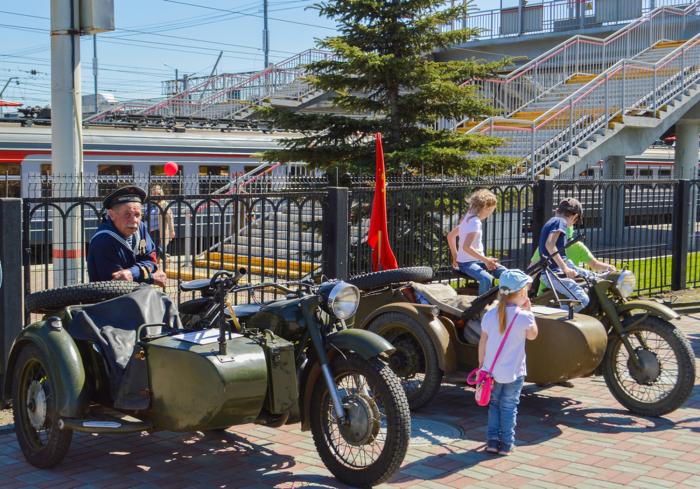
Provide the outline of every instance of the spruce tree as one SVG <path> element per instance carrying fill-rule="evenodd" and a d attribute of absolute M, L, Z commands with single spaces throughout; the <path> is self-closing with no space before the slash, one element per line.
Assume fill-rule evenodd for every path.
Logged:
<path fill-rule="evenodd" d="M 471 175 L 508 164 L 504 159 L 487 155 L 500 140 L 480 135 L 465 134 L 450 128 L 435 129 L 437 121 L 477 117 L 493 113 L 490 101 L 479 98 L 469 80 L 493 76 L 511 61 L 487 62 L 472 59 L 442 62 L 434 61 L 434 51 L 460 44 L 478 33 L 476 29 L 443 30 L 446 24 L 459 25 L 468 5 L 460 1 L 451 6 L 442 0 L 330 0 L 314 5 L 320 15 L 335 20 L 339 35 L 318 41 L 319 48 L 330 51 L 334 57 L 308 65 L 309 81 L 316 89 L 333 94 L 332 102 L 338 110 L 331 114 L 300 113 L 284 108 L 263 108 L 260 116 L 271 121 L 274 127 L 298 132 L 300 136 L 283 139 L 283 149 L 265 152 L 264 157 L 272 161 L 303 161 L 330 172 L 371 172 L 374 167 L 375 150 L 374 133 L 382 132 L 387 170 L 399 171 Z"/>

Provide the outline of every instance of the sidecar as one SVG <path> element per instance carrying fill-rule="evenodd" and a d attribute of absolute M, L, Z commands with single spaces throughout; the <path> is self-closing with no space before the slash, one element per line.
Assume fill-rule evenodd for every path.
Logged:
<path fill-rule="evenodd" d="M 477 296 L 460 295 L 448 284 L 432 282 L 432 269 L 425 267 L 413 267 L 358 276 L 348 281 L 362 290 L 360 303 L 353 326 L 375 332 L 392 342 L 397 351 L 390 357 L 390 364 L 404 386 L 411 408 L 416 410 L 428 403 L 438 391 L 444 375 L 457 374 L 466 377 L 467 373 L 478 366 L 478 343 L 480 335 L 480 319 L 491 304 L 478 302 Z M 540 306 L 534 308 L 539 334 L 536 340 L 526 342 L 528 382 L 547 384 L 592 375 L 600 365 L 606 351 L 607 333 L 602 323 L 593 317 L 575 313 L 571 319 L 566 311 Z"/>
<path fill-rule="evenodd" d="M 183 331 L 177 309 L 167 296 L 155 288 L 144 286 L 124 295 L 90 305 L 73 305 L 46 311 L 42 319 L 24 328 L 14 343 L 10 354 L 5 384 L 2 391 L 3 399 L 12 399 L 18 440 L 26 459 L 36 467 L 47 468 L 58 464 L 67 452 L 74 431 L 108 434 L 164 430 L 180 432 L 219 429 L 242 423 L 279 421 L 292 422 L 299 419 L 298 389 L 293 344 L 269 332 L 230 333 L 225 339 L 226 352 L 221 354 L 218 329 Z"/>

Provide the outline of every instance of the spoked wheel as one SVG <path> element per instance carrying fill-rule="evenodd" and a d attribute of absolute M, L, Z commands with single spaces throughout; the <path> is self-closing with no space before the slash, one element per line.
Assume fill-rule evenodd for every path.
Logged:
<path fill-rule="evenodd" d="M 410 414 L 407 401 L 399 380 L 387 365 L 377 359 L 365 360 L 353 354 L 344 357 L 336 356 L 330 365 L 342 403 L 349 419 L 344 422 L 338 422 L 329 392 L 324 381 L 319 379 L 314 388 L 311 401 L 311 428 L 315 444 L 321 458 L 328 469 L 342 482 L 356 487 L 370 487 L 386 480 L 398 469 L 406 453 L 410 437 Z"/>
<path fill-rule="evenodd" d="M 371 323 L 369 329 L 383 337 L 393 344 L 396 350 L 389 358 L 389 365 L 400 380 L 406 394 L 411 410 L 416 410 L 429 403 L 439 390 L 443 376 L 443 372 L 438 365 L 438 356 L 434 344 L 422 326 L 410 317 L 395 313 L 387 313 L 380 316 Z"/>
<path fill-rule="evenodd" d="M 633 413 L 649 416 L 662 416 L 679 408 L 690 397 L 695 381 L 695 360 L 692 348 L 682 333 L 671 324 L 657 317 L 648 317 L 638 324 L 634 324 L 641 316 L 632 316 L 623 322 L 623 326 L 632 325 L 626 329 L 637 362 L 629 353 L 618 336 L 611 337 L 608 346 L 604 363 L 604 376 L 609 389 L 618 401 Z"/>
<path fill-rule="evenodd" d="M 55 373 L 51 371 L 43 353 L 33 345 L 27 345 L 21 352 L 17 362 L 13 382 L 13 411 L 16 434 L 23 453 L 28 462 L 38 468 L 50 468 L 60 463 L 68 451 L 72 438 L 72 431 L 59 429 L 58 420 Z"/>

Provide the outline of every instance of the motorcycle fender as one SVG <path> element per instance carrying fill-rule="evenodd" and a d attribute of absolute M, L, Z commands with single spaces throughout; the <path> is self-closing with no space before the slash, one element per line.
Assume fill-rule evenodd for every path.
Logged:
<path fill-rule="evenodd" d="M 380 336 L 370 331 L 359 329 L 346 329 L 332 334 L 327 337 L 327 344 L 330 350 L 335 349 L 342 351 L 351 351 L 356 353 L 366 360 L 385 354 L 392 354 L 395 350 L 392 344 Z"/>
<path fill-rule="evenodd" d="M 652 300 L 643 300 L 632 300 L 616 307 L 619 313 L 629 312 L 633 310 L 643 310 L 651 315 L 659 317 L 668 321 L 680 318 L 678 313 L 669 307 Z"/>
<path fill-rule="evenodd" d="M 330 361 L 338 351 L 345 352 L 351 351 L 356 353 L 365 360 L 392 353 L 395 349 L 389 342 L 380 336 L 369 331 L 358 329 L 347 329 L 332 334 L 327 337 L 328 355 Z M 301 426 L 302 431 L 308 431 L 310 427 L 310 408 L 313 389 L 317 382 L 324 382 L 319 362 L 316 356 L 312 355 L 308 360 L 301 373 L 300 380 L 300 385 L 303 390 L 300 400 Z"/>
<path fill-rule="evenodd" d="M 434 314 L 435 307 L 431 305 L 416 304 L 405 302 L 398 302 L 385 305 L 379 308 L 366 318 L 361 327 L 364 329 L 368 328 L 372 321 L 382 314 L 393 312 L 407 315 L 423 326 L 432 341 L 437 353 L 439 368 L 444 372 L 453 372 L 456 368 L 456 359 L 454 349 L 450 347 L 450 336 L 447 328 L 441 319 Z"/>
<path fill-rule="evenodd" d="M 57 408 L 61 417 L 79 417 L 83 415 L 88 403 L 88 390 L 83 362 L 77 346 L 71 335 L 62 328 L 58 329 L 49 325 L 48 321 L 41 321 L 24 328 L 14 342 L 10 351 L 7 370 L 3 392 L 5 401 L 10 401 L 15 366 L 22 349 L 29 344 L 33 344 L 44 353 L 48 363 L 47 367 L 56 374 L 56 382 Z"/>

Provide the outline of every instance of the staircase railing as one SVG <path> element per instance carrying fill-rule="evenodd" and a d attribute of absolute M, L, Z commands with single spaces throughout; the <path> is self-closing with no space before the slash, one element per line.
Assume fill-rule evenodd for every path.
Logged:
<path fill-rule="evenodd" d="M 635 110 L 658 118 L 658 110 L 675 97 L 700 80 L 700 33 L 654 63 L 631 60 L 621 60 L 560 102 L 533 120 L 520 120 L 502 117 L 491 118 L 477 125 L 472 131 L 491 135 L 499 131 L 513 131 L 516 124 L 518 133 L 528 135 L 518 141 L 522 144 L 527 140 L 530 148 L 529 153 L 524 155 L 521 165 L 527 168 L 526 173 L 534 175 L 560 159 L 572 155 L 575 149 L 595 133 L 607 128 L 615 118 Z M 505 149 L 496 149 L 497 153 Z"/>
<path fill-rule="evenodd" d="M 192 115 L 217 118 L 227 117 L 238 111 L 260 103 L 265 98 L 281 87 L 292 83 L 306 73 L 306 65 L 319 60 L 327 59 L 333 55 L 328 52 L 314 49 L 310 49 L 254 74 L 243 80 L 236 85 L 217 92 L 199 102 L 197 107 L 192 111 Z"/>
<path fill-rule="evenodd" d="M 482 97 L 493 101 L 508 115 L 514 114 L 543 93 L 579 73 L 601 73 L 621 59 L 630 58 L 649 48 L 659 41 L 682 39 L 688 17 L 697 15 L 700 0 L 695 0 L 683 8 L 663 6 L 655 9 L 603 39 L 582 35 L 577 35 L 563 42 L 505 76 L 489 79 L 473 81 Z M 469 119 L 465 119 L 456 126 L 462 126 Z"/>

